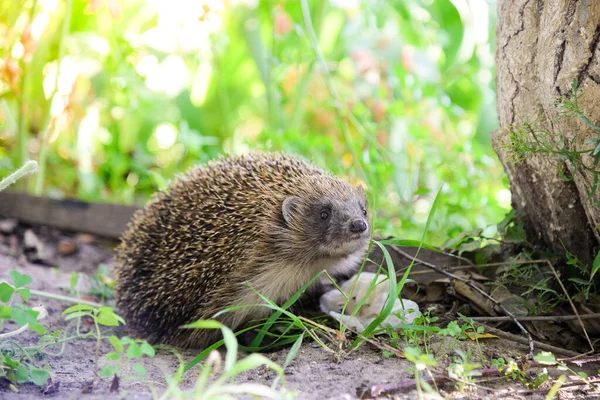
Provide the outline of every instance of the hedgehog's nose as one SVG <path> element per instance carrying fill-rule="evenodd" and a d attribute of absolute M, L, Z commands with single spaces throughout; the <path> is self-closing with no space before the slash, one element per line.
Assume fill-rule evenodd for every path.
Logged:
<path fill-rule="evenodd" d="M 353 233 L 359 233 L 363 232 L 367 230 L 367 225 L 365 221 L 361 219 L 360 219 L 352 221 L 350 227 L 350 231 Z"/>

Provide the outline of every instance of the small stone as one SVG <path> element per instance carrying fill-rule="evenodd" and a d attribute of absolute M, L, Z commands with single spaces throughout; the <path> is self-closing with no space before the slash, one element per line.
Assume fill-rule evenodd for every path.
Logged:
<path fill-rule="evenodd" d="M 42 245 L 41 241 L 40 240 L 37 236 L 31 229 L 27 229 L 24 234 L 23 243 L 26 248 L 32 248 L 34 249 Z"/>
<path fill-rule="evenodd" d="M 71 255 L 77 252 L 79 248 L 78 244 L 75 240 L 67 238 L 66 239 L 62 239 L 58 244 L 58 253 L 61 255 L 66 256 Z"/>
<path fill-rule="evenodd" d="M 1 234 L 8 235 L 14 233 L 18 225 L 18 221 L 15 219 L 10 218 L 8 219 L 4 219 L 0 220 L 0 232 Z"/>
<path fill-rule="evenodd" d="M 90 234 L 82 233 L 76 235 L 76 241 L 83 244 L 91 244 L 95 242 L 96 241 L 96 237 Z"/>

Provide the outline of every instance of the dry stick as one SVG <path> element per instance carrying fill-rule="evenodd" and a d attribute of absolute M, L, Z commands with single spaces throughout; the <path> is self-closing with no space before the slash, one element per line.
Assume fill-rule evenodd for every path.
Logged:
<path fill-rule="evenodd" d="M 461 266 L 439 266 L 447 271 L 453 271 L 468 270 L 474 267 L 499 267 L 507 265 L 516 265 L 533 264 L 537 264 L 546 263 L 548 260 L 518 260 L 520 261 L 501 262 L 481 264 L 473 264 Z M 429 271 L 423 270 L 421 271 L 411 271 L 410 276 L 430 273 Z"/>
<path fill-rule="evenodd" d="M 370 396 L 373 398 L 380 396 L 386 393 L 404 391 L 414 389 L 417 385 L 416 379 L 407 379 L 399 383 L 380 385 L 374 385 L 370 387 Z M 429 384 L 433 383 L 442 384 L 454 382 L 461 382 L 460 380 L 446 376 L 436 376 L 432 377 L 424 377 L 420 380 Z M 480 371 L 482 377 L 501 376 L 505 373 L 497 368 L 487 368 Z M 493 391 L 495 389 L 484 388 L 484 389 Z"/>
<path fill-rule="evenodd" d="M 593 354 L 595 355 L 585 357 L 577 358 L 562 359 L 558 359 L 558 361 L 565 362 L 565 363 L 577 365 L 578 367 L 582 367 L 583 365 L 590 364 L 595 364 L 600 363 L 600 354 Z"/>
<path fill-rule="evenodd" d="M 562 290 L 569 302 L 573 311 L 577 317 L 578 320 L 582 328 L 591 350 L 591 352 L 594 352 L 594 347 L 588 335 L 587 331 L 583 322 L 565 287 L 564 286 L 557 272 L 550 261 L 547 261 L 548 266 L 550 267 L 554 274 Z"/>
<path fill-rule="evenodd" d="M 476 324 L 485 327 L 485 331 L 494 335 L 525 345 L 529 344 L 529 346 L 531 349 L 532 343 L 540 349 L 569 357 L 579 356 L 579 353 L 568 350 L 558 347 L 550 345 L 537 341 L 529 340 L 517 335 L 512 334 L 483 324 Z M 510 321 L 514 322 L 513 320 Z"/>
<path fill-rule="evenodd" d="M 82 304 L 87 305 L 98 308 L 102 306 L 102 304 L 94 302 L 61 295 L 52 293 L 45 292 L 37 290 L 31 289 L 29 294 L 36 296 L 50 299 L 65 302 L 76 304 Z"/>
<path fill-rule="evenodd" d="M 589 313 L 591 314 L 575 315 L 559 315 L 539 316 L 535 316 L 517 317 L 517 320 L 521 322 L 538 321 L 545 321 L 560 322 L 573 320 L 580 319 L 600 319 L 600 313 Z M 470 317 L 468 318 L 476 322 L 500 322 L 511 321 L 510 317 L 500 316 L 496 316 L 492 317 Z"/>
<path fill-rule="evenodd" d="M 371 385 L 369 395 L 373 398 L 392 392 L 404 391 L 413 389 L 416 387 L 417 383 L 415 379 L 408 379 L 398 383 L 379 385 Z M 438 375 L 439 376 L 421 378 L 426 382 L 430 384 L 434 382 L 439 385 L 442 384 L 463 381 L 444 375 Z M 478 371 L 482 374 L 480 376 L 485 378 L 496 377 L 503 378 L 505 375 L 505 371 L 497 368 L 486 368 Z M 587 384 L 585 381 L 579 381 L 564 385 L 561 387 L 574 386 L 581 386 Z M 487 388 L 477 384 L 478 388 L 490 391 L 495 391 L 495 389 Z M 517 393 L 529 393 L 535 391 L 528 389 Z M 544 365 L 533 365 L 529 367 L 547 367 Z M 592 384 L 600 381 L 590 381 Z M 523 338 L 516 336 L 518 339 L 523 340 Z M 467 383 L 471 382 L 463 382 Z"/>
<path fill-rule="evenodd" d="M 511 389 L 503 389 L 495 393 L 497 396 L 501 396 L 528 395 L 540 394 L 542 395 L 548 393 L 548 388 L 542 388 L 544 389 L 537 388 L 539 389 L 523 389 L 515 391 Z M 560 389 L 567 389 L 571 387 L 577 387 L 590 384 L 600 383 L 600 380 L 589 380 L 588 382 L 581 380 L 580 381 L 565 383 L 560 386 Z"/>
<path fill-rule="evenodd" d="M 419 259 L 408 254 L 396 246 L 391 246 L 393 250 L 404 256 L 432 269 L 452 279 L 460 281 L 479 293 L 493 303 L 502 310 L 504 314 L 510 317 L 511 321 L 515 323 L 527 338 L 529 345 L 529 352 L 527 356 L 528 359 L 533 359 L 534 347 L 534 342 L 531 335 L 510 311 L 505 308 L 500 302 L 488 294 L 483 290 L 470 282 L 470 280 L 457 276 L 446 271 L 435 265 Z"/>

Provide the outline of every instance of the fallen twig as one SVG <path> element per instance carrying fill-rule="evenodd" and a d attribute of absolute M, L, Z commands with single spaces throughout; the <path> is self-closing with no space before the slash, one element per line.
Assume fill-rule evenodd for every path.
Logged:
<path fill-rule="evenodd" d="M 479 325 L 484 326 L 486 332 L 503 338 L 509 340 L 522 344 L 527 345 L 529 344 L 531 350 L 531 344 L 528 339 L 524 338 L 520 336 L 516 335 L 482 324 Z M 540 349 L 554 353 L 559 354 L 570 357 L 574 357 L 579 355 L 579 353 L 558 347 L 546 344 L 538 341 L 534 341 L 531 339 L 534 345 Z"/>
<path fill-rule="evenodd" d="M 600 319 L 600 313 L 590 313 L 592 314 L 572 315 L 560 315 L 538 316 L 530 316 L 516 317 L 518 321 L 522 322 L 537 321 L 545 321 L 560 322 L 573 320 L 580 319 L 584 320 L 589 319 Z M 498 322 L 511 321 L 511 317 L 501 316 L 486 316 L 482 317 L 467 317 L 471 319 L 476 322 Z"/>
<path fill-rule="evenodd" d="M 408 379 L 398 383 L 379 385 L 372 385 L 369 391 L 366 395 L 374 398 L 381 396 L 387 393 L 411 390 L 417 387 L 417 381 L 414 379 Z M 419 381 L 430 384 L 434 383 L 439 385 L 441 384 L 457 382 L 468 383 L 445 375 L 443 376 L 437 375 L 439 376 L 423 377 Z M 479 377 L 504 376 L 504 371 L 497 368 L 486 368 L 478 371 Z M 493 389 L 483 388 L 487 390 L 495 390 Z M 364 399 L 369 397 L 360 397 Z"/>
<path fill-rule="evenodd" d="M 600 354 L 594 354 L 594 355 L 586 357 L 573 358 L 563 359 L 558 359 L 558 361 L 564 362 L 568 364 L 572 364 L 576 365 L 580 367 L 584 365 L 598 363 L 600 363 Z"/>
<path fill-rule="evenodd" d="M 547 264 L 551 269 L 565 296 L 569 302 L 574 313 L 575 313 L 590 347 L 590 349 L 593 353 L 594 347 L 590 339 L 584 324 L 578 312 L 561 280 L 557 272 L 550 261 L 547 261 Z"/>
<path fill-rule="evenodd" d="M 515 323 L 527 338 L 529 346 L 529 352 L 527 356 L 528 359 L 533 359 L 534 347 L 534 342 L 531 335 L 510 311 L 503 306 L 500 302 L 488 294 L 483 290 L 469 281 L 468 279 L 450 273 L 435 265 L 412 256 L 396 246 L 391 246 L 392 249 L 405 257 L 408 257 L 425 266 L 452 279 L 459 281 L 463 283 L 479 293 L 486 298 L 503 311 L 503 313 L 509 317 L 511 321 Z"/>
<path fill-rule="evenodd" d="M 481 264 L 474 264 L 472 263 L 468 265 L 458 266 L 439 266 L 446 271 L 456 271 L 473 269 L 473 267 L 480 267 L 484 268 L 493 267 L 499 267 L 507 265 L 515 265 L 534 264 L 538 264 L 545 263 L 549 260 L 517 260 L 519 261 L 501 262 Z M 409 275 L 410 276 L 426 274 L 431 272 L 424 270 L 418 271 L 411 271 Z M 412 260 L 412 256 L 408 255 L 402 255 Z M 420 261 L 415 260 L 417 264 Z"/>
<path fill-rule="evenodd" d="M 98 308 L 102 306 L 102 304 L 94 302 L 66 296 L 61 295 L 37 290 L 31 289 L 29 294 L 36 296 L 50 299 L 65 302 L 76 304 L 83 304 Z"/>

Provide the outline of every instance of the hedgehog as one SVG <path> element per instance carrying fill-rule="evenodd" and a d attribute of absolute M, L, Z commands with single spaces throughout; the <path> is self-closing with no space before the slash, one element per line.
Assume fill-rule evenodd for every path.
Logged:
<path fill-rule="evenodd" d="M 116 289 L 118 309 L 134 334 L 153 343 L 160 343 L 182 348 L 203 349 L 221 338 L 219 331 L 210 329 L 180 329 L 183 325 L 203 319 L 215 319 L 234 330 L 241 329 L 253 321 L 267 317 L 272 310 L 261 305 L 259 293 L 281 305 L 323 269 L 333 276 L 348 274 L 363 262 L 370 240 L 371 222 L 366 193 L 361 185 L 354 186 L 298 157 L 277 153 L 258 153 L 220 159 L 191 169 L 171 182 L 166 190 L 156 193 L 145 207 L 136 211 L 123 234 L 116 253 Z M 222 313 L 215 317 L 218 312 L 227 308 L 242 305 L 246 306 Z"/>

